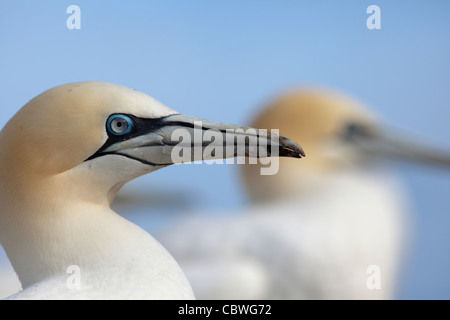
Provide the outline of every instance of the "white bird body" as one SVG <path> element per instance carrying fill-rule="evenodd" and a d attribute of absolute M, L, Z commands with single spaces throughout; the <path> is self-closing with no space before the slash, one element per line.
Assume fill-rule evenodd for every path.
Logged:
<path fill-rule="evenodd" d="M 27 288 L 12 298 L 55 299 L 77 298 L 90 299 L 113 299 L 117 298 L 144 299 L 190 299 L 194 297 L 189 284 L 175 260 L 150 234 L 120 216 L 105 205 L 90 203 L 70 203 L 65 198 L 61 208 L 54 207 L 45 213 L 34 210 L 40 221 L 33 221 L 29 227 L 18 230 L 9 224 L 11 235 L 7 236 L 8 241 L 3 244 L 9 248 L 8 255 L 16 270 L 21 276 L 22 285 Z M 71 264 L 80 267 L 80 287 L 76 288 L 66 285 L 71 273 L 66 272 Z M 45 229 L 47 234 L 44 239 L 38 237 Z M 54 214 L 55 209 L 59 211 L 62 219 Z"/>
<path fill-rule="evenodd" d="M 203 120 L 203 127 L 198 130 L 214 129 L 220 132 L 239 127 L 179 114 L 152 98 L 135 90 L 106 82 L 80 82 L 62 85 L 48 90 L 30 101 L 7 123 L 0 133 L 0 204 L 0 241 L 24 289 L 10 298 L 15 299 L 193 299 L 194 295 L 188 281 L 172 256 L 149 234 L 110 209 L 110 205 L 118 190 L 127 182 L 142 175 L 175 163 L 170 154 L 177 141 L 173 141 L 171 134 L 180 128 L 190 135 L 195 121 Z M 302 151 L 289 139 L 282 143 L 280 135 L 280 150 L 287 146 L 290 153 L 295 149 L 299 158 Z M 72 285 L 73 276 L 80 276 L 77 285 Z M 71 273 L 73 265 L 80 271 L 77 275 Z M 190 144 L 186 148 L 196 148 Z"/>
<path fill-rule="evenodd" d="M 84 226 L 79 226 L 89 239 L 94 239 L 96 243 L 77 243 L 80 235 L 61 234 L 57 235 L 48 243 L 41 243 L 46 252 L 53 247 L 56 252 L 52 252 L 52 257 L 45 257 L 41 260 L 54 262 L 53 266 L 30 264 L 29 261 L 36 261 L 35 257 L 29 257 L 24 261 L 17 261 L 15 265 L 25 265 L 32 276 L 42 280 L 37 282 L 10 298 L 17 299 L 194 299 L 193 292 L 181 269 L 169 253 L 149 234 L 135 225 L 122 218 L 112 211 L 105 211 L 104 219 L 91 219 L 90 224 L 99 223 L 97 228 L 88 231 Z M 70 285 L 69 281 L 71 277 L 69 266 L 75 265 L 80 268 L 80 281 L 79 286 Z M 72 227 L 65 231 L 73 232 L 77 229 Z M 97 216 L 100 208 L 94 208 Z M 60 253 L 63 248 L 68 251 Z M 79 263 L 81 255 L 83 263 Z M 92 212 L 84 211 L 87 215 Z M 42 274 L 37 273 L 40 268 Z M 52 269 L 52 273 L 45 276 Z M 104 242 L 98 242 L 101 238 Z M 63 243 L 68 241 L 73 243 Z"/>
<path fill-rule="evenodd" d="M 305 196 L 288 197 L 279 202 L 252 206 L 243 211 L 228 216 L 222 215 L 215 219 L 208 219 L 203 215 L 188 219 L 158 238 L 177 260 L 183 269 L 199 299 L 375 299 L 391 297 L 395 286 L 397 269 L 403 254 L 407 225 L 405 225 L 406 203 L 402 201 L 403 197 L 401 189 L 394 178 L 382 170 L 371 171 L 354 171 L 328 176 L 326 184 L 316 193 L 313 187 Z M 378 266 L 381 271 L 380 288 L 370 287 L 371 266 Z"/>

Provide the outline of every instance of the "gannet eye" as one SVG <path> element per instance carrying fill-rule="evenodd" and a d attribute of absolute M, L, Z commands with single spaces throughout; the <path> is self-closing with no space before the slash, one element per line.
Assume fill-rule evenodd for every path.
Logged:
<path fill-rule="evenodd" d="M 350 141 L 356 138 L 361 137 L 366 137 L 371 136 L 371 129 L 364 125 L 365 124 L 361 124 L 354 122 L 350 122 L 345 125 L 343 132 L 343 136 L 344 140 L 346 140 Z"/>
<path fill-rule="evenodd" d="M 130 132 L 133 126 L 133 122 L 131 118 L 125 115 L 119 114 L 114 114 L 109 117 L 107 121 L 106 125 L 108 132 L 114 135 L 122 135 L 126 134 Z"/>

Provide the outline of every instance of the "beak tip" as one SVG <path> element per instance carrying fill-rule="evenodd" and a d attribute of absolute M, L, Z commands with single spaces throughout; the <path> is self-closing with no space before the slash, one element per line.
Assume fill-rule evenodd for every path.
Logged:
<path fill-rule="evenodd" d="M 288 157 L 299 158 L 306 157 L 306 155 L 304 151 L 301 146 L 291 139 L 281 135 L 279 136 L 280 144 L 280 150 L 279 155 L 283 157 Z"/>
<path fill-rule="evenodd" d="M 297 151 L 299 154 L 299 158 L 306 157 L 306 154 L 303 149 L 299 146 L 298 150 Z"/>
<path fill-rule="evenodd" d="M 298 159 L 305 157 L 306 155 L 302 148 L 300 147 L 291 148 L 293 147 L 285 148 L 287 147 L 281 147 L 279 152 L 279 156 L 281 157 L 285 157 L 300 158 Z"/>

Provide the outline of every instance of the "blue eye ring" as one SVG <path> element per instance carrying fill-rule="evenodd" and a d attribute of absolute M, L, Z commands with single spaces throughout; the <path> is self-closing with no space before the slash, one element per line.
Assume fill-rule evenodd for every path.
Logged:
<path fill-rule="evenodd" d="M 116 136 L 120 136 L 124 135 L 128 133 L 132 130 L 134 124 L 132 119 L 129 116 L 121 114 L 112 114 L 108 119 L 106 125 L 107 131 L 112 134 Z"/>

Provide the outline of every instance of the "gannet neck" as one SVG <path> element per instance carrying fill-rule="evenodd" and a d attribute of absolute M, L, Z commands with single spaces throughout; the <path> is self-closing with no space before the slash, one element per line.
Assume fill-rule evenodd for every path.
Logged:
<path fill-rule="evenodd" d="M 74 265 L 81 269 L 81 285 L 96 287 L 100 284 L 119 288 L 124 285 L 128 286 L 131 297 L 150 297 L 138 295 L 145 293 L 157 298 L 192 298 L 192 293 L 190 287 L 178 265 L 160 244 L 149 234 L 117 214 L 109 208 L 108 192 L 104 192 L 103 199 L 92 194 L 88 199 L 89 191 L 75 193 L 73 188 L 64 184 L 65 178 L 57 176 L 30 187 L 31 193 L 19 203 L 6 200 L 10 193 L 0 192 L 0 201 L 4 204 L 0 220 L 0 240 L 24 288 L 35 285 L 48 278 L 59 277 L 64 288 L 68 267 Z M 167 291 L 175 296 L 156 292 L 161 288 L 171 288 L 175 289 Z M 125 272 L 129 272 L 133 275 L 126 283 L 120 282 L 120 277 L 129 277 Z M 107 292 L 117 292 L 115 288 L 113 291 L 103 290 L 100 298 L 108 298 Z M 140 292 L 133 289 L 133 281 L 135 286 L 144 287 L 148 290 Z M 170 273 L 172 277 L 155 277 L 154 274 Z M 43 196 L 51 193 L 51 198 Z M 153 291 L 147 289 L 154 287 Z"/>

